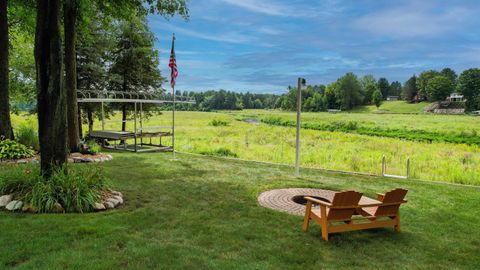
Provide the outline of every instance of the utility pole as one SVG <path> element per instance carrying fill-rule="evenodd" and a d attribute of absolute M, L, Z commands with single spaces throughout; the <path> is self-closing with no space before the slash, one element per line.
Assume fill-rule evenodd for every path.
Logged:
<path fill-rule="evenodd" d="M 301 92 L 303 88 L 304 88 L 306 84 L 306 80 L 303 78 L 298 78 L 297 99 L 297 115 L 296 136 L 296 155 L 295 172 L 295 176 L 298 177 L 300 176 L 300 137 L 301 119 L 301 115 L 302 101 Z"/>

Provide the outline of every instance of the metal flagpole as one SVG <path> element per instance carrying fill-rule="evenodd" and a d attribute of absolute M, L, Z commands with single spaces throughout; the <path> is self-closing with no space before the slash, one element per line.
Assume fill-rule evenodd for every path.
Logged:
<path fill-rule="evenodd" d="M 178 73 L 176 65 L 176 57 L 174 48 L 175 42 L 175 35 L 173 32 L 172 39 L 172 48 L 170 57 L 170 61 L 169 65 L 171 69 L 171 83 L 173 98 L 172 120 L 172 147 L 173 157 L 174 161 L 176 159 L 175 144 L 175 113 L 176 101 L 175 88 L 176 78 Z"/>
<path fill-rule="evenodd" d="M 175 103 L 176 99 L 175 94 L 175 88 L 173 85 L 172 89 L 173 95 L 173 102 L 172 119 L 172 145 L 173 155 L 173 159 L 176 159 L 175 146 Z"/>

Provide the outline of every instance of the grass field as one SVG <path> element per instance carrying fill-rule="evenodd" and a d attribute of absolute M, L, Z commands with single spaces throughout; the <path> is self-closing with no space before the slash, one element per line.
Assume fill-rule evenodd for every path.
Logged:
<path fill-rule="evenodd" d="M 384 154 L 387 160 L 387 173 L 391 174 L 406 175 L 406 158 L 411 157 L 411 177 L 428 180 L 480 185 L 480 147 L 476 145 L 419 142 L 338 132 L 310 130 L 302 130 L 302 166 L 379 174 L 381 173 L 381 159 Z M 294 113 L 263 111 L 240 111 L 211 113 L 199 112 L 177 112 L 177 147 L 178 151 L 216 155 L 228 155 L 243 159 L 290 164 L 294 164 L 295 156 L 295 128 L 281 127 L 246 122 L 241 119 L 255 118 L 259 119 L 265 116 L 272 115 L 293 119 Z M 344 121 L 353 118 L 365 125 L 406 126 L 428 130 L 438 130 L 437 125 L 443 123 L 450 133 L 463 129 L 478 129 L 480 118 L 464 116 L 401 115 L 352 114 L 304 113 L 302 121 Z M 166 126 L 171 124 L 170 112 L 158 117 L 153 117 L 148 121 L 148 125 L 159 126 Z M 228 126 L 214 126 L 210 124 L 216 118 L 227 122 Z M 119 123 L 107 123 L 107 129 L 120 129 Z M 26 117 L 16 117 L 13 121 L 18 125 Z M 129 122 L 128 129 L 133 130 L 133 124 Z M 100 124 L 97 120 L 95 128 L 100 128 Z"/>
<path fill-rule="evenodd" d="M 351 111 L 352 112 L 370 113 L 373 112 L 382 111 L 388 113 L 411 114 L 424 114 L 424 108 L 432 104 L 428 102 L 423 102 L 414 104 L 410 104 L 404 101 L 384 101 L 381 106 L 377 109 L 375 105 L 364 106 L 360 106 Z"/>
<path fill-rule="evenodd" d="M 179 161 L 171 161 L 171 153 L 141 154 L 113 153 L 114 161 L 99 165 L 110 178 L 114 189 L 122 191 L 126 199 L 124 206 L 116 210 L 101 213 L 57 215 L 51 214 L 37 215 L 0 212 L 0 241 L 2 248 L 0 255 L 0 269 L 261 269 L 478 269 L 480 262 L 480 231 L 479 188 L 401 180 L 327 173 L 304 169 L 301 178 L 295 178 L 291 167 L 260 165 L 255 163 L 179 154 Z M 335 190 L 354 189 L 372 197 L 377 192 L 384 192 L 396 187 L 407 188 L 409 202 L 402 207 L 402 233 L 395 233 L 391 228 L 333 234 L 328 243 L 321 240 L 320 227 L 313 224 L 307 234 L 301 230 L 302 218 L 260 207 L 257 203 L 257 196 L 266 189 L 300 187 L 325 188 Z M 9 169 L 0 165 L 0 169 Z"/>

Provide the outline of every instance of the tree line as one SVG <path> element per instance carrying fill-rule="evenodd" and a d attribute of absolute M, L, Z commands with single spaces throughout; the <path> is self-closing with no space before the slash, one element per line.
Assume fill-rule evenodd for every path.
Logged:
<path fill-rule="evenodd" d="M 389 82 L 387 78 L 382 77 L 377 79 L 370 74 L 359 77 L 353 73 L 347 73 L 328 85 L 310 85 L 302 90 L 302 110 L 312 112 L 326 111 L 330 109 L 349 110 L 362 105 L 375 105 L 379 107 L 383 101 L 390 97 L 411 102 L 434 101 L 445 101 L 450 94 L 457 92 L 464 96 L 467 110 L 480 110 L 480 69 L 474 68 L 463 71 L 459 77 L 452 68 L 445 68 L 440 71 L 430 70 L 424 71 L 418 75 L 413 75 L 404 83 L 397 81 Z M 297 87 L 288 86 L 286 93 L 281 95 L 269 94 L 239 93 L 231 91 L 221 90 L 217 91 L 211 90 L 203 92 L 177 92 L 177 94 L 192 97 L 196 100 L 196 105 L 182 105 L 177 108 L 184 110 L 198 110 L 202 111 L 219 110 L 262 109 L 280 109 L 290 111 L 296 111 Z"/>

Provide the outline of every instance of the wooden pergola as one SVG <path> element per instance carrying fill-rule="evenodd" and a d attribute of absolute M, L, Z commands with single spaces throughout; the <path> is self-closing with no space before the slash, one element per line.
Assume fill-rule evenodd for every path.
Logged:
<path fill-rule="evenodd" d="M 84 90 L 77 91 L 77 99 L 78 103 L 101 103 L 102 130 L 91 130 L 88 135 L 91 138 L 98 140 L 102 142 L 102 147 L 110 149 L 137 152 L 164 151 L 174 151 L 175 139 L 175 104 L 194 104 L 195 100 L 193 98 L 181 96 L 176 96 L 172 94 L 166 94 L 166 90 L 156 90 L 152 89 L 143 91 L 135 92 L 109 91 L 105 90 L 98 91 Z M 172 126 L 144 126 L 144 121 L 143 104 L 152 104 L 159 105 L 172 103 Z M 105 120 L 104 103 L 116 103 L 133 104 L 134 110 L 134 114 L 133 119 L 127 120 Z M 104 130 L 106 122 L 118 122 L 122 123 L 129 122 L 134 122 L 134 127 L 133 131 Z M 172 146 L 166 146 L 162 144 L 162 137 L 171 137 L 172 141 Z M 159 137 L 159 144 L 154 143 L 151 139 Z M 131 145 L 127 144 L 128 139 L 135 142 Z M 107 142 L 113 142 L 112 146 Z"/>

